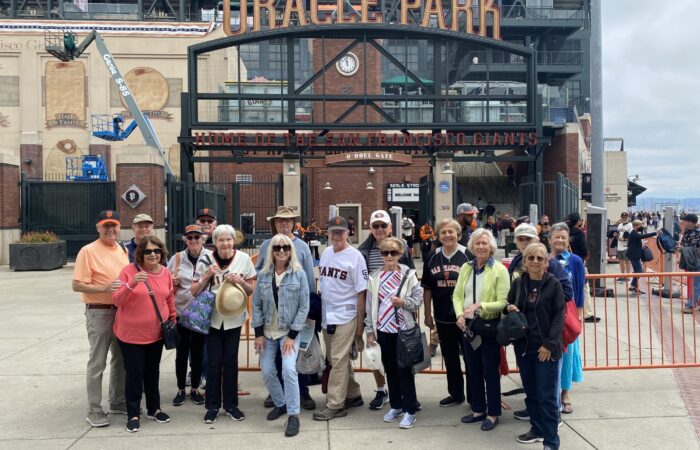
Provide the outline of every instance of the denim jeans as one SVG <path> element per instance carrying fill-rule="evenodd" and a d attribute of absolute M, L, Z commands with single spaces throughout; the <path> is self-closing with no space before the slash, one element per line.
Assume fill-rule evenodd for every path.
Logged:
<path fill-rule="evenodd" d="M 560 444 L 558 434 L 560 383 L 560 360 L 540 362 L 538 358 L 538 347 L 529 347 L 524 356 L 517 354 L 516 358 L 526 396 L 525 403 L 530 416 L 531 432 L 544 439 L 543 445 L 558 449 Z"/>
<path fill-rule="evenodd" d="M 278 374 L 275 359 L 278 350 L 288 338 L 284 336 L 278 339 L 270 339 L 266 337 L 263 351 L 260 360 L 261 369 L 264 382 L 277 408 L 286 405 L 288 415 L 298 415 L 300 412 L 300 394 L 298 382 L 298 376 L 296 368 L 296 363 L 299 350 L 299 338 L 295 339 L 294 350 L 285 355 L 282 355 L 282 374 L 284 381 L 284 388 L 278 378 Z"/>
<path fill-rule="evenodd" d="M 644 271 L 641 259 L 634 258 L 630 259 L 630 260 L 633 270 L 634 273 L 643 273 Z M 633 277 L 631 282 L 631 286 L 636 288 L 638 285 L 638 279 L 637 277 Z"/>
<path fill-rule="evenodd" d="M 305 374 L 298 373 L 298 384 L 301 397 L 309 394 L 309 388 L 310 376 Z M 283 388 L 284 388 L 284 383 L 282 362 L 281 349 L 278 349 L 275 358 L 275 364 L 277 371 L 277 377 Z"/>
<path fill-rule="evenodd" d="M 688 301 L 686 307 L 690 308 L 699 304 L 700 304 L 700 276 L 692 277 L 692 288 L 693 292 L 688 294 Z M 694 302 L 693 300 L 694 297 Z"/>

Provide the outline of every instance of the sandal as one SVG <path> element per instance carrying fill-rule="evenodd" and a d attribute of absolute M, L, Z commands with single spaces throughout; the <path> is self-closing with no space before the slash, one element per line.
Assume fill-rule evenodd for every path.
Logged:
<path fill-rule="evenodd" d="M 572 404 L 569 402 L 562 402 L 562 411 L 560 411 L 564 414 L 569 414 L 573 413 L 573 411 Z"/>

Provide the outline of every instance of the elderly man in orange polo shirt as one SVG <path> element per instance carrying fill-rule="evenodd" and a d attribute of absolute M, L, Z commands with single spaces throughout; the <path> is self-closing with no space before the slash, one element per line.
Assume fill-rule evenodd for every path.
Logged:
<path fill-rule="evenodd" d="M 111 351 L 109 395 L 109 414 L 126 414 L 125 387 L 125 375 L 122 355 L 113 331 L 116 309 L 112 301 L 112 292 L 118 289 L 122 283 L 118 280 L 119 273 L 129 262 L 127 250 L 118 243 L 120 227 L 119 214 L 111 209 L 99 213 L 96 227 L 99 236 L 97 240 L 83 247 L 79 252 L 76 260 L 72 283 L 73 291 L 81 293 L 85 308 L 86 326 L 90 349 L 86 375 L 88 410 L 85 420 L 93 427 L 102 427 L 110 425 L 107 415 L 102 408 L 102 376 L 106 366 L 107 354 Z"/>

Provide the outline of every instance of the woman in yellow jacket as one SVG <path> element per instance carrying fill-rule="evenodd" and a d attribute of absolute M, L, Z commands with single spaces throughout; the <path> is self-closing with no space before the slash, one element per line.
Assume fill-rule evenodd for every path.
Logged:
<path fill-rule="evenodd" d="M 472 423 L 481 422 L 481 430 L 488 431 L 494 429 L 498 423 L 498 418 L 501 414 L 501 395 L 499 369 L 500 357 L 500 347 L 496 340 L 496 326 L 507 303 L 507 297 L 510 286 L 508 271 L 500 262 L 495 261 L 494 256 L 497 246 L 495 239 L 489 230 L 479 228 L 471 234 L 467 247 L 475 256 L 474 260 L 463 265 L 453 294 L 453 302 L 458 326 L 465 332 L 465 341 L 463 347 L 468 368 L 468 388 L 470 393 L 472 413 L 461 419 L 463 423 Z M 481 326 L 468 326 L 476 317 Z"/>

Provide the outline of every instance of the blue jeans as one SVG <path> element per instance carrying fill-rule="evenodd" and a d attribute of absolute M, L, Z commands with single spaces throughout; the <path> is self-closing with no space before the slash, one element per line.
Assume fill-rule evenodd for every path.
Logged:
<path fill-rule="evenodd" d="M 693 293 L 689 293 L 688 300 L 686 307 L 691 308 L 700 304 L 700 276 L 692 277 L 692 287 Z"/>
<path fill-rule="evenodd" d="M 643 265 L 641 259 L 635 258 L 631 259 L 630 260 L 633 270 L 634 273 L 642 273 L 644 272 Z M 637 277 L 633 277 L 631 282 L 631 286 L 637 288 L 638 286 L 638 279 Z"/>
<path fill-rule="evenodd" d="M 560 383 L 560 360 L 542 362 L 538 361 L 538 347 L 530 347 L 524 356 L 516 355 L 517 363 L 520 369 L 520 375 L 526 395 L 525 403 L 530 416 L 531 432 L 544 439 L 543 446 L 549 446 L 555 449 L 559 448 L 560 442 L 558 434 Z"/>
<path fill-rule="evenodd" d="M 298 373 L 298 379 L 300 395 L 302 396 L 309 395 L 309 388 L 310 376 L 305 374 Z M 279 349 L 276 354 L 275 361 L 277 372 L 277 377 L 284 389 L 284 384 L 281 352 Z"/>
<path fill-rule="evenodd" d="M 287 338 L 287 335 L 275 340 L 265 337 L 265 345 L 260 360 L 261 368 L 264 382 L 274 402 L 276 407 L 282 407 L 286 405 L 288 415 L 298 415 L 300 412 L 300 396 L 296 363 L 299 350 L 299 339 L 295 339 L 294 351 L 282 356 L 282 373 L 284 381 L 284 389 L 278 378 L 278 374 L 275 362 L 275 358 L 277 351 L 282 345 Z"/>

